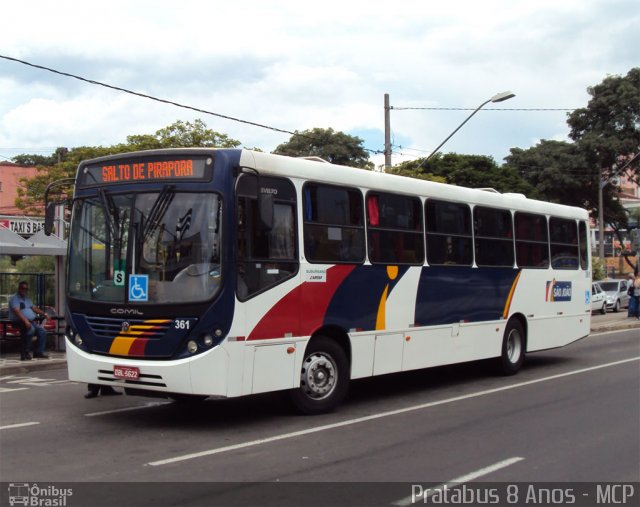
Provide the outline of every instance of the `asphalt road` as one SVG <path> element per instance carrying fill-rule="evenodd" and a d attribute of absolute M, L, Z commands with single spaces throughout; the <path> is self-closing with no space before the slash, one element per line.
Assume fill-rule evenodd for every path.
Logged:
<path fill-rule="evenodd" d="M 0 380 L 0 475 L 3 482 L 55 487 L 39 495 L 71 490 L 64 505 L 397 505 L 437 503 L 438 497 L 418 493 L 452 481 L 479 488 L 474 499 L 503 505 L 532 499 L 576 501 L 577 505 L 593 505 L 597 498 L 638 503 L 640 471 L 640 333 L 634 329 L 593 335 L 568 347 L 529 355 L 524 369 L 514 377 L 494 376 L 491 363 L 482 362 L 354 381 L 347 402 L 332 414 L 312 417 L 295 415 L 280 395 L 272 394 L 229 400 L 211 400 L 193 406 L 138 397 L 116 396 L 84 400 L 85 386 L 66 381 L 65 369 L 2 376 Z M 594 490 L 602 483 L 630 483 L 635 496 L 621 496 L 627 489 Z M 2 487 L 0 505 L 8 497 Z"/>

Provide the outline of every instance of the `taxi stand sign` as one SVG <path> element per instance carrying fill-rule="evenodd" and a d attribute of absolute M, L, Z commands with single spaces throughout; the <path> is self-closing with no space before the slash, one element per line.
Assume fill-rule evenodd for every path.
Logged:
<path fill-rule="evenodd" d="M 128 300 L 134 302 L 148 302 L 148 283 L 149 279 L 148 275 L 137 275 L 131 274 L 129 277 L 129 289 L 128 291 L 129 295 Z"/>

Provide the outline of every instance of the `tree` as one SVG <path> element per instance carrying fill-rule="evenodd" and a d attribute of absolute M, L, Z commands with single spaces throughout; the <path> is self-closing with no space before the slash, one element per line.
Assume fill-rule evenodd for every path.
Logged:
<path fill-rule="evenodd" d="M 68 149 L 64 147 L 58 147 L 52 155 L 46 156 L 34 154 L 25 154 L 14 156 L 12 161 L 22 166 L 51 166 L 63 161 L 68 153 Z"/>
<path fill-rule="evenodd" d="M 129 135 L 126 143 L 105 147 L 101 146 L 91 147 L 85 146 L 68 149 L 60 148 L 46 161 L 48 165 L 38 165 L 38 175 L 31 179 L 21 178 L 15 205 L 27 213 L 37 214 L 42 212 L 45 189 L 50 182 L 65 178 L 73 178 L 80 162 L 88 159 L 131 151 L 151 149 L 187 147 L 217 147 L 226 148 L 239 146 L 241 142 L 207 128 L 206 124 L 201 119 L 196 119 L 193 123 L 178 121 L 168 126 L 158 130 L 155 134 Z M 39 160 L 37 155 L 18 155 L 12 160 L 31 161 Z"/>
<path fill-rule="evenodd" d="M 313 129 L 295 133 L 288 142 L 278 145 L 272 153 L 296 157 L 319 157 L 331 163 L 366 169 L 373 169 L 374 165 L 369 160 L 369 155 L 362 145 L 364 141 L 358 137 L 335 131 L 331 128 L 326 129 L 320 128 Z"/>
<path fill-rule="evenodd" d="M 625 77 L 609 76 L 600 84 L 587 89 L 591 97 L 586 108 L 577 109 L 568 115 L 569 136 L 575 143 L 543 140 L 536 146 L 526 150 L 514 148 L 506 160 L 506 165 L 516 170 L 541 192 L 543 199 L 586 208 L 590 210 L 594 218 L 598 216 L 599 206 L 599 185 L 603 183 L 603 208 L 604 222 L 610 225 L 622 243 L 620 230 L 627 227 L 628 216 L 618 200 L 614 177 L 625 174 L 638 183 L 640 142 L 640 68 L 633 68 Z M 630 266 L 635 267 L 626 254 L 625 259 Z"/>
<path fill-rule="evenodd" d="M 577 109 L 568 116 L 568 124 L 571 130 L 569 134 L 585 157 L 589 169 L 598 172 L 599 178 L 610 182 L 614 177 L 626 175 L 639 184 L 640 160 L 638 156 L 640 152 L 640 68 L 633 68 L 624 76 L 609 76 L 598 85 L 587 89 L 591 97 L 586 108 Z M 604 221 L 611 226 L 618 239 L 622 243 L 621 229 L 627 228 L 628 216 L 620 210 L 620 204 L 612 210 L 603 202 Z M 628 254 L 624 253 L 624 259 L 632 269 L 637 270 L 638 266 L 633 262 Z"/>
<path fill-rule="evenodd" d="M 193 123 L 178 121 L 164 128 L 160 129 L 153 135 L 131 135 L 127 137 L 127 142 L 128 148 L 137 149 L 154 149 L 184 147 L 202 147 L 233 148 L 239 146 L 241 142 L 207 128 L 206 124 L 200 119 L 196 119 Z"/>
<path fill-rule="evenodd" d="M 571 130 L 569 134 L 583 153 L 590 168 L 602 171 L 604 177 L 620 176 L 621 169 L 629 170 L 637 183 L 640 163 L 637 157 L 635 163 L 626 164 L 640 152 L 640 68 L 632 68 L 625 77 L 609 76 L 598 85 L 587 89 L 591 97 L 586 108 L 577 109 L 569 115 L 567 122 Z"/>
<path fill-rule="evenodd" d="M 404 162 L 392 168 L 391 173 L 410 175 L 470 188 L 492 188 L 500 192 L 507 192 L 522 193 L 532 198 L 539 197 L 536 188 L 526 182 L 516 171 L 509 167 L 499 167 L 491 157 L 476 155 L 467 155 L 450 153 L 445 155 L 437 154 L 427 162 L 422 159 Z"/>
<path fill-rule="evenodd" d="M 525 150 L 518 148 L 511 148 L 511 154 L 505 158 L 505 166 L 516 171 L 527 181 L 537 189 L 541 197 L 546 200 L 590 209 L 597 208 L 598 198 L 597 191 L 598 173 L 589 168 L 583 154 L 577 145 L 572 143 L 557 141 L 542 140 L 535 146 Z M 614 198 L 610 188 L 606 190 L 607 203 L 612 210 Z"/>

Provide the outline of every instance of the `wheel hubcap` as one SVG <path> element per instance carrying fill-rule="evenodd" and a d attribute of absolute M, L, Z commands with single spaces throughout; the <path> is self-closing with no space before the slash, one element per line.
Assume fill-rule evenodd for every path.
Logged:
<path fill-rule="evenodd" d="M 323 399 L 331 395 L 337 384 L 338 377 L 337 366 L 333 358 L 325 353 L 315 353 L 306 358 L 301 374 L 301 385 L 305 393 L 311 398 L 318 400 Z"/>
<path fill-rule="evenodd" d="M 512 330 L 509 334 L 507 341 L 507 357 L 511 363 L 517 363 L 521 355 L 522 349 L 522 340 L 520 334 L 517 330 Z"/>

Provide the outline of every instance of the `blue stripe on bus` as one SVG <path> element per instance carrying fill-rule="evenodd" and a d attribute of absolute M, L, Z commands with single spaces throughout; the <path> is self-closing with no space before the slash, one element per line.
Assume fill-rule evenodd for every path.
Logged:
<path fill-rule="evenodd" d="M 477 269 L 459 266 L 423 267 L 418 287 L 415 314 L 415 325 L 425 326 L 454 323 L 462 321 L 475 322 L 501 319 L 512 285 L 519 271 L 512 268 L 489 268 Z"/>

